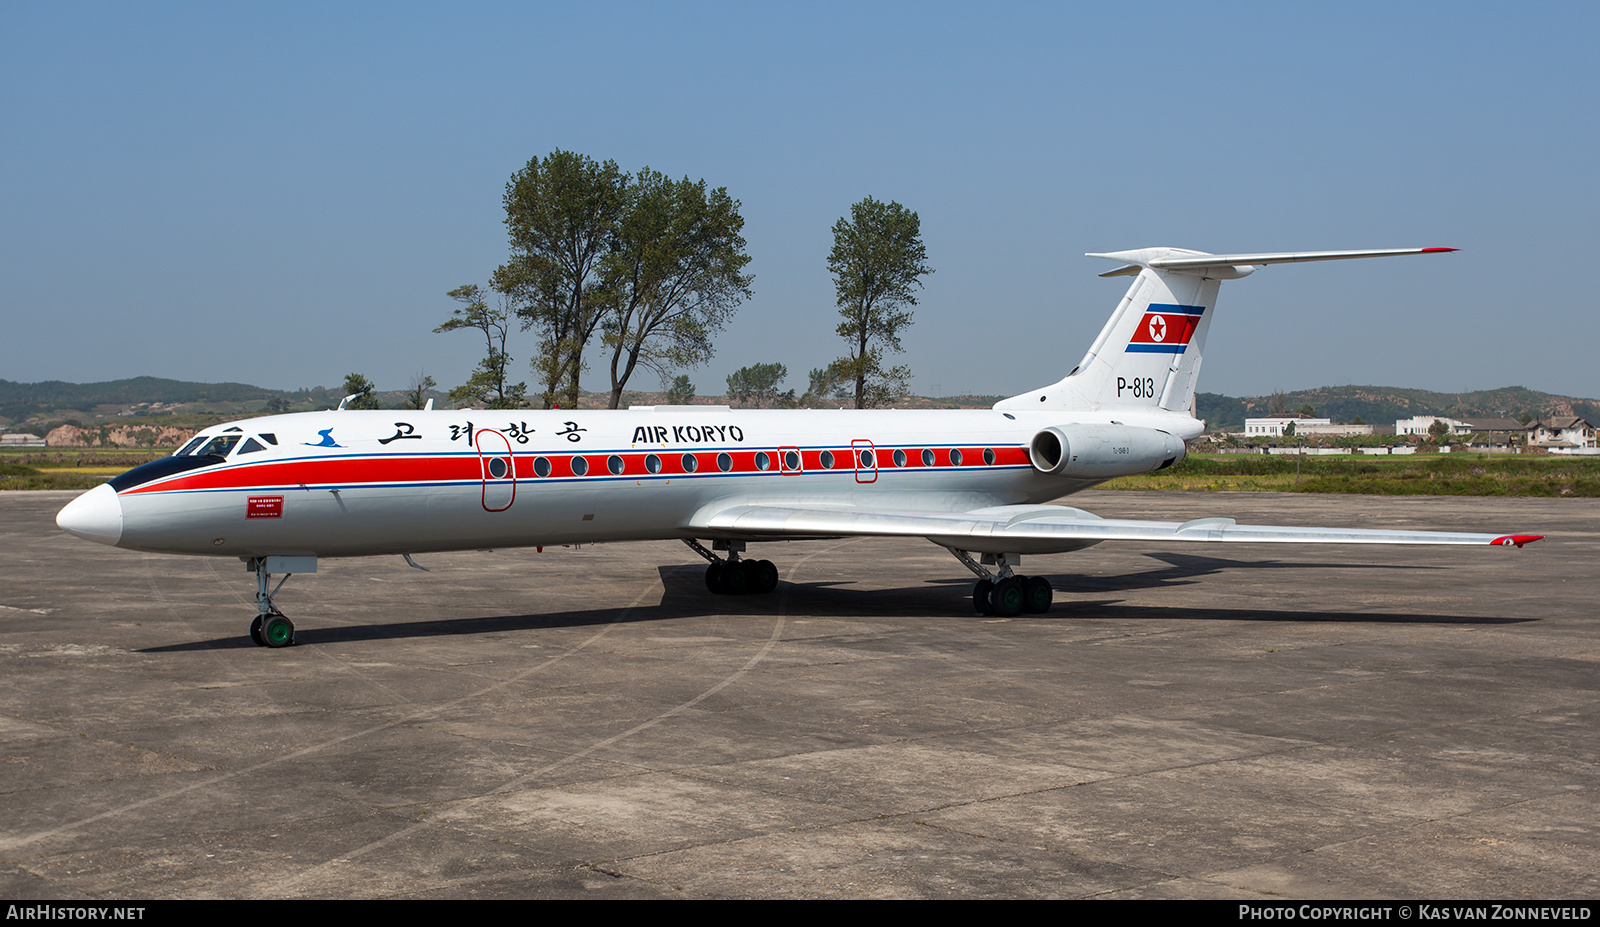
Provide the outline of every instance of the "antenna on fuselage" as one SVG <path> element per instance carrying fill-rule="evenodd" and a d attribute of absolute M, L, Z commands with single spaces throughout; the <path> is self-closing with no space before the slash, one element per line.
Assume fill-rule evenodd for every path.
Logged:
<path fill-rule="evenodd" d="M 365 392 L 345 396 L 339 403 L 335 411 L 344 411 L 347 403 L 354 399 L 357 399 L 367 394 Z"/>

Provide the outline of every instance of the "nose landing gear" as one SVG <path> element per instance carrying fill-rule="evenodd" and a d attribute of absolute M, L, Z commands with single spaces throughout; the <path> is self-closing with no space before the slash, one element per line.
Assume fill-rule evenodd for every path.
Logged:
<path fill-rule="evenodd" d="M 295 628 L 291 620 L 279 611 L 272 599 L 295 572 L 316 572 L 316 557 L 251 557 L 243 558 L 248 569 L 255 573 L 257 582 L 256 603 L 258 615 L 252 620 L 249 631 L 252 641 L 258 645 L 273 648 L 285 647 L 295 643 Z M 278 572 L 283 575 L 277 585 L 269 590 L 271 572 Z"/>

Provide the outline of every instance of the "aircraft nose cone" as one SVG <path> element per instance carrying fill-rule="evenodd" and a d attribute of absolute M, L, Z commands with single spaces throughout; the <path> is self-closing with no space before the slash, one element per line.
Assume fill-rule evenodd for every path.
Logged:
<path fill-rule="evenodd" d="M 119 541 L 123 528 L 122 508 L 116 492 L 110 485 L 103 484 L 77 497 L 59 512 L 56 520 L 59 527 L 79 537 L 113 546 Z"/>

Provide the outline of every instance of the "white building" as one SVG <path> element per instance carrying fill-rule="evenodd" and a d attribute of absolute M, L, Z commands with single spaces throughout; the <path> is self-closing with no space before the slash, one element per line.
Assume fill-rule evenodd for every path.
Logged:
<path fill-rule="evenodd" d="M 1457 435 L 1473 433 L 1474 429 L 1470 423 L 1443 416 L 1431 415 L 1422 415 L 1396 421 L 1396 435 L 1413 435 L 1428 436 L 1435 421 L 1444 423 L 1449 429 L 1448 434 Z"/>
<path fill-rule="evenodd" d="M 1288 414 L 1277 414 L 1261 418 L 1246 418 L 1246 437 L 1262 437 L 1267 436 L 1282 437 L 1287 426 L 1293 422 L 1295 434 L 1312 434 L 1308 429 L 1323 426 L 1331 426 L 1331 420 L 1326 418 L 1311 418 Z"/>
<path fill-rule="evenodd" d="M 1542 420 L 1533 425 L 1529 443 L 1533 446 L 1559 450 L 1600 448 L 1600 440 L 1596 428 L 1580 417 L 1567 417 L 1558 419 Z"/>
<path fill-rule="evenodd" d="M 1375 433 L 1374 426 L 1366 424 L 1331 424 L 1323 425 L 1309 424 L 1302 429 L 1298 425 L 1295 433 L 1310 436 L 1350 436 L 1371 435 Z"/>

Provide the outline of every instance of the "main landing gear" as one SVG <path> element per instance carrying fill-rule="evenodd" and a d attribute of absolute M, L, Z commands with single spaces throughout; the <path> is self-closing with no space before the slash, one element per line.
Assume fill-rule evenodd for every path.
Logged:
<path fill-rule="evenodd" d="M 1015 559 L 1020 564 L 1020 557 L 1014 554 L 983 555 L 984 562 L 999 565 L 998 573 L 988 570 L 966 551 L 947 548 L 959 560 L 980 578 L 973 589 L 973 606 L 978 613 L 1010 617 L 1023 613 L 1045 613 L 1053 602 L 1053 589 L 1046 578 L 1022 576 L 1013 573 L 1011 560 Z"/>
<path fill-rule="evenodd" d="M 740 560 L 737 555 L 745 549 L 745 543 L 741 541 L 713 541 L 714 549 L 729 551 L 727 560 L 720 558 L 693 539 L 685 539 L 684 543 L 710 562 L 705 576 L 708 590 L 716 594 L 772 593 L 776 588 L 779 580 L 778 570 L 770 560 Z"/>
<path fill-rule="evenodd" d="M 258 614 L 250 624 L 250 637 L 257 645 L 274 648 L 286 647 L 295 643 L 295 629 L 291 620 L 277 609 L 272 599 L 293 574 L 291 570 L 301 566 L 300 561 L 310 560 L 310 567 L 304 572 L 315 572 L 315 558 L 250 557 L 244 558 L 247 568 L 255 573 L 257 582 L 256 603 Z M 269 590 L 270 572 L 275 569 L 283 574 L 277 585 Z"/>

